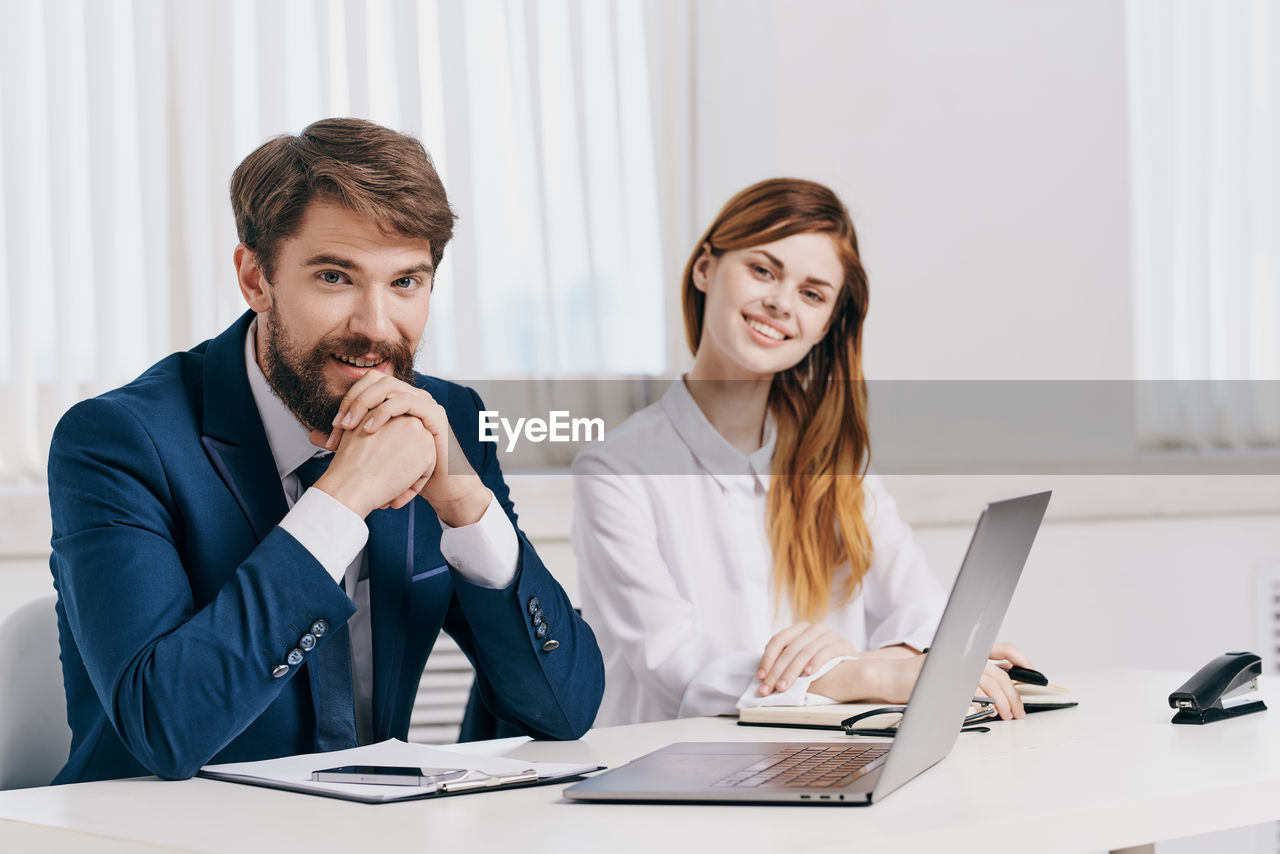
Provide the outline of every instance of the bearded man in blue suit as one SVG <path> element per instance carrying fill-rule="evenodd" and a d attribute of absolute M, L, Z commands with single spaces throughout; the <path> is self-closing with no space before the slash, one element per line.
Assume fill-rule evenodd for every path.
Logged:
<path fill-rule="evenodd" d="M 263 144 L 236 169 L 230 188 L 240 241 L 234 255 L 238 284 L 251 310 L 216 338 L 164 359 L 132 383 L 73 407 L 60 422 L 51 445 L 49 479 L 53 521 L 52 558 L 68 714 L 73 734 L 70 757 L 55 783 L 148 774 L 186 779 L 203 765 L 330 750 L 406 735 L 422 668 L 441 629 L 451 633 L 476 667 L 479 695 L 495 717 L 539 738 L 578 738 L 593 722 L 604 684 L 597 641 L 520 530 L 492 445 L 479 442 L 479 399 L 472 390 L 413 372 L 413 358 L 427 322 L 433 281 L 455 220 L 432 162 L 418 141 L 366 121 L 331 118 Z"/>

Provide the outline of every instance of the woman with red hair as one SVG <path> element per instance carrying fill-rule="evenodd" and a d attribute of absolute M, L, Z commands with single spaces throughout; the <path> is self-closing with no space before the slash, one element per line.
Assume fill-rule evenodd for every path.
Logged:
<path fill-rule="evenodd" d="M 866 700 L 906 702 L 946 601 L 942 591 L 878 477 L 868 472 L 867 396 L 860 360 L 869 289 L 850 215 L 835 194 L 820 183 L 776 178 L 748 187 L 730 199 L 692 252 L 683 277 L 683 314 L 694 366 L 658 402 L 635 414 L 574 462 L 574 539 L 586 616 L 598 636 L 606 666 L 605 697 L 596 723 L 607 725 L 694 715 L 731 713 L 744 705 Z M 980 686 L 1004 717 L 1022 716 L 1022 706 L 1004 670 L 989 664 Z M 992 655 L 1028 666 L 1018 650 L 1001 643 Z"/>

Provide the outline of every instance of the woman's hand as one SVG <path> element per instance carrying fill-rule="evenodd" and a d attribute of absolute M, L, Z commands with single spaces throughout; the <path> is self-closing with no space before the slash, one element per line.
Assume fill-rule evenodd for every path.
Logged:
<path fill-rule="evenodd" d="M 809 686 L 809 691 L 829 698 L 837 702 L 867 702 L 903 704 L 909 700 L 926 656 L 902 646 L 858 654 L 858 659 L 842 662 Z"/>
<path fill-rule="evenodd" d="M 775 634 L 767 644 L 757 669 L 757 677 L 762 683 L 758 693 L 764 697 L 776 691 L 785 691 L 801 675 L 810 676 L 833 657 L 857 654 L 852 643 L 837 635 L 824 625 L 801 621 Z"/>
<path fill-rule="evenodd" d="M 1024 718 L 1025 712 L 1022 700 L 1008 675 L 1007 669 L 995 662 L 1006 661 L 1012 664 L 1028 668 L 1032 666 L 1030 659 L 1011 643 L 998 642 L 994 646 L 980 681 L 978 693 L 992 699 L 1001 719 Z"/>

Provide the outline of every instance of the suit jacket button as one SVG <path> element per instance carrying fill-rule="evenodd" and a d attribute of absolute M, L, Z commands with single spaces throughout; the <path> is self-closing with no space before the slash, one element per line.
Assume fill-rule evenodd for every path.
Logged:
<path fill-rule="evenodd" d="M 286 660 L 290 666 L 297 666 L 301 664 L 303 660 L 303 652 L 299 649 L 295 648 L 288 653 Z"/>
<path fill-rule="evenodd" d="M 542 651 L 549 652 L 559 648 L 559 642 L 554 639 L 548 639 L 542 646 Z"/>
<path fill-rule="evenodd" d="M 288 665 L 280 664 L 275 667 L 271 672 L 272 678 L 279 678 L 285 675 L 290 669 Z"/>
<path fill-rule="evenodd" d="M 328 626 L 326 621 L 322 619 L 318 619 L 310 626 L 309 633 L 317 638 L 322 637 L 327 631 Z"/>
<path fill-rule="evenodd" d="M 544 638 L 549 632 L 549 624 L 545 623 L 538 624 L 535 634 L 538 639 Z"/>
<path fill-rule="evenodd" d="M 305 652 L 313 649 L 316 643 L 316 636 L 312 633 L 306 633 L 299 638 L 298 647 Z"/>

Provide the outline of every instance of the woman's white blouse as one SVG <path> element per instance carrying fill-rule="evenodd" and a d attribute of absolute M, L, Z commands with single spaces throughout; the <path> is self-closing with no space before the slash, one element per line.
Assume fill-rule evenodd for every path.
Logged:
<path fill-rule="evenodd" d="M 584 614 L 598 637 L 606 668 L 606 689 L 596 725 L 613 725 L 688 716 L 735 713 L 739 697 L 751 688 L 764 646 L 775 633 L 795 622 L 784 595 L 775 611 L 772 585 L 772 556 L 766 528 L 766 503 L 773 449 L 772 422 L 766 424 L 765 446 L 748 456 L 729 445 L 704 416 L 681 380 L 676 380 L 658 402 L 633 415 L 598 444 L 583 451 L 574 462 L 572 540 L 578 563 Z M 921 650 L 929 645 L 946 601 L 944 593 L 877 476 L 867 475 L 865 509 L 873 546 L 873 562 L 856 598 L 827 614 L 822 622 L 863 651 L 903 643 Z"/>

